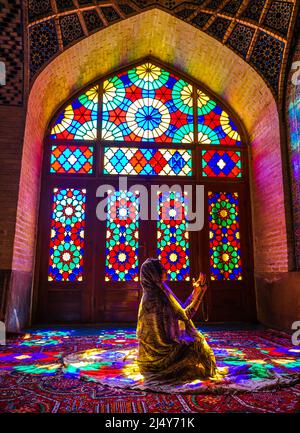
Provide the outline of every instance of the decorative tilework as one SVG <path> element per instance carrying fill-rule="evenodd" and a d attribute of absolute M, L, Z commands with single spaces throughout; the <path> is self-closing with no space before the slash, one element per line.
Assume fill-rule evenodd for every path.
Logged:
<path fill-rule="evenodd" d="M 288 27 L 290 20 L 293 8 L 293 4 L 286 2 L 278 1 L 274 1 L 276 2 L 271 3 L 270 7 L 264 20 L 264 25 L 269 28 L 275 32 L 285 36 L 287 35 Z"/>
<path fill-rule="evenodd" d="M 29 0 L 28 7 L 28 16 L 29 22 L 31 22 L 37 19 L 39 19 L 49 15 L 53 13 L 50 0 Z"/>
<path fill-rule="evenodd" d="M 207 30 L 207 34 L 208 33 L 213 36 L 222 41 L 227 30 L 229 26 L 231 21 L 220 17 L 217 17 L 215 21 L 211 24 Z"/>
<path fill-rule="evenodd" d="M 156 7 L 161 7 L 180 19 L 187 21 L 196 27 L 204 30 L 211 36 L 222 42 L 231 23 L 237 18 L 248 20 L 253 24 L 260 27 L 259 31 L 266 33 L 271 32 L 277 33 L 286 38 L 291 18 L 292 19 L 294 2 L 273 0 L 268 3 L 268 10 L 263 22 L 258 23 L 268 0 L 196 0 L 192 1 L 174 0 L 116 0 L 106 3 L 101 0 L 55 0 L 58 13 L 65 11 L 73 11 L 67 16 L 60 16 L 58 20 L 60 24 L 64 48 L 86 36 L 77 15 L 78 9 L 87 5 L 91 5 L 90 9 L 82 11 L 82 15 L 89 33 L 96 31 L 119 20 L 135 14 L 147 8 Z M 252 43 L 253 31 L 249 27 L 236 22 L 233 30 L 226 43 L 229 48 L 233 50 L 244 59 L 252 57 L 252 64 L 267 83 L 276 96 L 281 66 L 286 59 L 282 59 L 282 48 L 284 43 L 275 38 L 271 42 L 273 52 L 270 56 L 266 54 L 268 50 L 270 41 L 257 42 L 254 53 Z M 32 19 L 47 13 L 52 13 L 48 6 L 53 4 L 53 0 L 30 0 L 30 11 Z M 49 57 L 53 58 L 57 51 L 51 49 L 49 54 L 39 59 L 36 52 L 31 58 L 34 63 L 30 69 L 36 73 L 41 69 Z M 276 68 L 274 58 L 279 56 L 278 71 Z M 100 8 L 102 16 L 98 16 L 96 5 Z M 217 15 L 221 13 L 227 15 L 228 19 Z M 257 54 L 264 51 L 261 59 Z M 55 46 L 57 37 L 54 32 Z M 275 46 L 280 47 L 277 52 Z M 121 17 L 119 11 L 123 11 Z M 270 57 L 266 63 L 266 57 Z M 276 70 L 274 76 L 274 66 Z"/>
<path fill-rule="evenodd" d="M 75 6 L 73 2 L 73 0 L 56 0 L 56 2 L 57 8 L 59 12 L 69 10 L 74 8 Z"/>
<path fill-rule="evenodd" d="M 198 6 L 205 2 L 207 0 L 195 0 L 191 2 L 186 2 L 182 0 L 133 0 L 134 3 L 141 8 L 143 8 L 155 5 L 159 5 L 167 9 L 171 10 L 182 4 L 186 3 L 190 3 L 194 5 Z"/>
<path fill-rule="evenodd" d="M 250 58 L 250 64 L 257 68 L 260 73 L 265 77 L 276 93 L 278 89 L 278 84 L 282 59 L 285 44 L 282 42 L 262 31 L 261 31 L 254 46 L 252 54 Z"/>
<path fill-rule="evenodd" d="M 68 46 L 68 45 L 84 36 L 84 34 L 78 17 L 77 14 L 69 14 L 71 15 L 61 16 L 59 20 L 61 28 L 63 43 L 64 46 Z"/>
<path fill-rule="evenodd" d="M 120 9 L 126 16 L 131 14 L 135 12 L 135 11 L 129 4 L 125 3 L 126 4 L 119 4 L 119 7 Z"/>
<path fill-rule="evenodd" d="M 255 31 L 254 29 L 247 26 L 241 25 L 243 24 L 236 24 L 234 28 L 227 41 L 227 45 L 228 45 L 238 52 L 245 58 L 246 58 L 247 53 L 253 36 Z"/>
<path fill-rule="evenodd" d="M 202 12 L 197 15 L 197 16 L 193 18 L 191 22 L 198 27 L 201 28 L 206 24 L 211 17 L 212 15 L 205 13 Z"/>
<path fill-rule="evenodd" d="M 79 6 L 83 6 L 92 5 L 94 4 L 93 0 L 78 0 L 78 2 Z"/>
<path fill-rule="evenodd" d="M 6 86 L 0 86 L 0 105 L 7 105 L 18 106 L 22 105 L 23 101 L 23 42 L 21 18 L 21 11 L 22 9 L 20 0 L 0 0 L 0 38 L 1 42 L 0 47 L 0 61 L 5 61 L 6 71 Z"/>
<path fill-rule="evenodd" d="M 265 4 L 267 0 L 251 0 L 244 11 L 241 16 L 242 18 L 246 18 L 250 20 L 258 22 L 259 20 Z"/>
<path fill-rule="evenodd" d="M 113 7 L 107 6 L 109 7 L 102 7 L 101 9 L 104 15 L 108 22 L 112 22 L 117 20 L 121 17 L 119 15 Z"/>
<path fill-rule="evenodd" d="M 221 7 L 221 6 L 223 2 L 223 0 L 212 0 L 206 5 L 206 9 L 209 9 L 216 10 Z"/>
<path fill-rule="evenodd" d="M 97 10 L 89 10 L 83 12 L 83 16 L 85 21 L 86 26 L 89 32 L 102 28 L 104 25 L 97 12 L 95 11 Z"/>
<path fill-rule="evenodd" d="M 31 77 L 50 59 L 59 51 L 58 37 L 57 36 L 54 19 L 53 19 L 36 24 L 29 29 L 30 43 L 30 71 Z"/>
<path fill-rule="evenodd" d="M 226 14 L 233 16 L 234 15 L 239 11 L 240 7 L 243 2 L 243 0 L 231 0 L 223 7 L 221 11 Z"/>
<path fill-rule="evenodd" d="M 194 9 L 186 8 L 184 9 L 183 9 L 177 12 L 175 12 L 175 15 L 182 19 L 186 19 L 194 12 L 196 11 Z"/>

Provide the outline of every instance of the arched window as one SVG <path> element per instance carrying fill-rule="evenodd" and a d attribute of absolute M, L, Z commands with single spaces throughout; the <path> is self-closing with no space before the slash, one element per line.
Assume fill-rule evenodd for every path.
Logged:
<path fill-rule="evenodd" d="M 210 320 L 248 320 L 253 312 L 251 233 L 247 170 L 247 148 L 239 127 L 227 108 L 190 79 L 173 72 L 150 58 L 143 62 L 102 79 L 81 92 L 62 108 L 51 123 L 46 141 L 39 231 L 38 320 L 72 321 L 135 320 L 139 298 L 139 266 L 147 256 L 158 256 L 167 270 L 170 282 L 177 295 L 183 299 L 191 289 L 191 278 L 201 270 L 208 273 L 211 283 L 206 302 Z M 205 221 L 203 230 L 188 231 L 186 217 L 190 199 L 183 193 L 158 191 L 156 204 L 159 217 L 157 221 L 141 219 L 139 214 L 140 192 L 129 189 L 137 182 L 149 192 L 149 209 L 151 205 L 150 187 L 159 184 L 204 185 Z M 117 189 L 108 197 L 106 222 L 96 218 L 97 188 L 104 184 L 111 184 Z M 128 189 L 118 189 L 118 176 L 128 176 Z"/>

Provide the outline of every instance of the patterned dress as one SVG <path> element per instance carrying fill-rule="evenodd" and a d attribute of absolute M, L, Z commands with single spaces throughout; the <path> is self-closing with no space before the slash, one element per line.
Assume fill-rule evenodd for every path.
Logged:
<path fill-rule="evenodd" d="M 137 328 L 138 348 L 137 364 L 146 381 L 161 383 L 165 382 L 170 383 L 178 383 L 196 379 L 215 378 L 219 375 L 214 354 L 204 337 L 196 328 L 191 320 L 200 303 L 192 294 L 183 305 L 167 285 L 161 281 L 156 259 L 149 259 L 141 266 L 141 284 L 143 293 L 139 308 Z"/>

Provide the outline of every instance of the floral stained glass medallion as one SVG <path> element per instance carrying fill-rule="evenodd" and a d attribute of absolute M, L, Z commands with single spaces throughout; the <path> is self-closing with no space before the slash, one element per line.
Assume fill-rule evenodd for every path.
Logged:
<path fill-rule="evenodd" d="M 102 139 L 110 141 L 155 142 L 191 143 L 193 139 L 193 89 L 190 84 L 163 69 L 149 62 L 112 77 L 105 81 L 103 86 L 102 127 Z"/>
<path fill-rule="evenodd" d="M 107 213 L 106 252 L 105 277 L 105 281 L 138 281 L 138 254 L 139 232 L 139 199 L 137 195 L 129 191 L 120 190 L 113 193 L 108 196 Z"/>
<path fill-rule="evenodd" d="M 187 223 L 186 219 L 187 209 L 187 197 L 177 190 L 173 192 L 164 192 L 159 194 L 158 199 L 158 207 L 159 219 L 157 225 L 157 247 L 158 257 L 166 270 L 170 281 L 190 281 L 189 250 L 189 233 L 187 230 Z"/>
<path fill-rule="evenodd" d="M 84 146 L 68 145 L 53 145 L 51 149 L 51 160 L 50 171 L 51 173 L 86 174 L 91 174 L 93 171 L 93 147 Z"/>
<path fill-rule="evenodd" d="M 241 145 L 241 138 L 238 132 L 237 127 L 231 117 L 214 101 L 203 92 L 197 89 L 197 101 L 198 123 L 198 140 L 200 144 L 225 145 Z"/>
<path fill-rule="evenodd" d="M 49 260 L 48 281 L 83 281 L 83 276 L 84 237 L 85 225 L 86 190 L 73 188 L 54 188 L 53 193 L 52 218 L 51 225 L 50 248 Z"/>
<path fill-rule="evenodd" d="M 98 105 L 98 85 L 88 90 L 82 94 L 65 108 L 56 119 L 53 127 L 51 131 L 51 138 L 55 139 L 78 140 L 93 140 L 97 138 L 97 127 Z"/>
<path fill-rule="evenodd" d="M 106 147 L 104 151 L 104 174 L 140 175 L 192 176 L 192 155 L 191 150 L 162 149 L 157 149 L 113 147 Z"/>
<path fill-rule="evenodd" d="M 240 245 L 239 201 L 239 197 L 237 192 L 208 192 L 209 229 L 210 247 L 210 272 L 212 280 L 242 280 L 242 267 Z"/>

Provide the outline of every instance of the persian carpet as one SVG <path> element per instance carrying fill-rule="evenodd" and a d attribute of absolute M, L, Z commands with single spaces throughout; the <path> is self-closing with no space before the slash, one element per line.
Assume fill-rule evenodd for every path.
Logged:
<path fill-rule="evenodd" d="M 199 383 L 194 383 L 191 388 L 170 393 L 148 392 L 141 386 L 140 378 L 132 368 L 131 357 L 135 348 L 136 340 L 134 328 L 65 329 L 32 330 L 23 336 L 9 340 L 6 346 L 0 347 L 0 412 L 103 412 L 107 413 L 136 412 L 188 413 L 195 412 L 300 412 L 300 383 L 296 384 L 300 374 L 300 347 L 291 346 L 290 335 L 268 329 L 215 330 L 209 327 L 204 333 L 209 343 L 215 351 L 218 364 L 227 365 L 232 374 L 228 379 L 224 389 L 213 384 L 202 383 L 202 393 L 194 393 L 193 387 L 199 387 Z M 263 381 L 270 379 L 270 375 L 278 381 L 269 384 L 269 389 L 261 390 Z M 231 382 L 240 388 L 238 393 L 227 392 Z M 253 382 L 255 392 L 245 392 L 247 381 Z M 120 357 L 127 356 L 127 363 L 120 368 Z M 214 387 L 218 390 L 213 393 L 209 388 Z M 131 387 L 137 385 L 135 389 L 127 389 Z"/>

